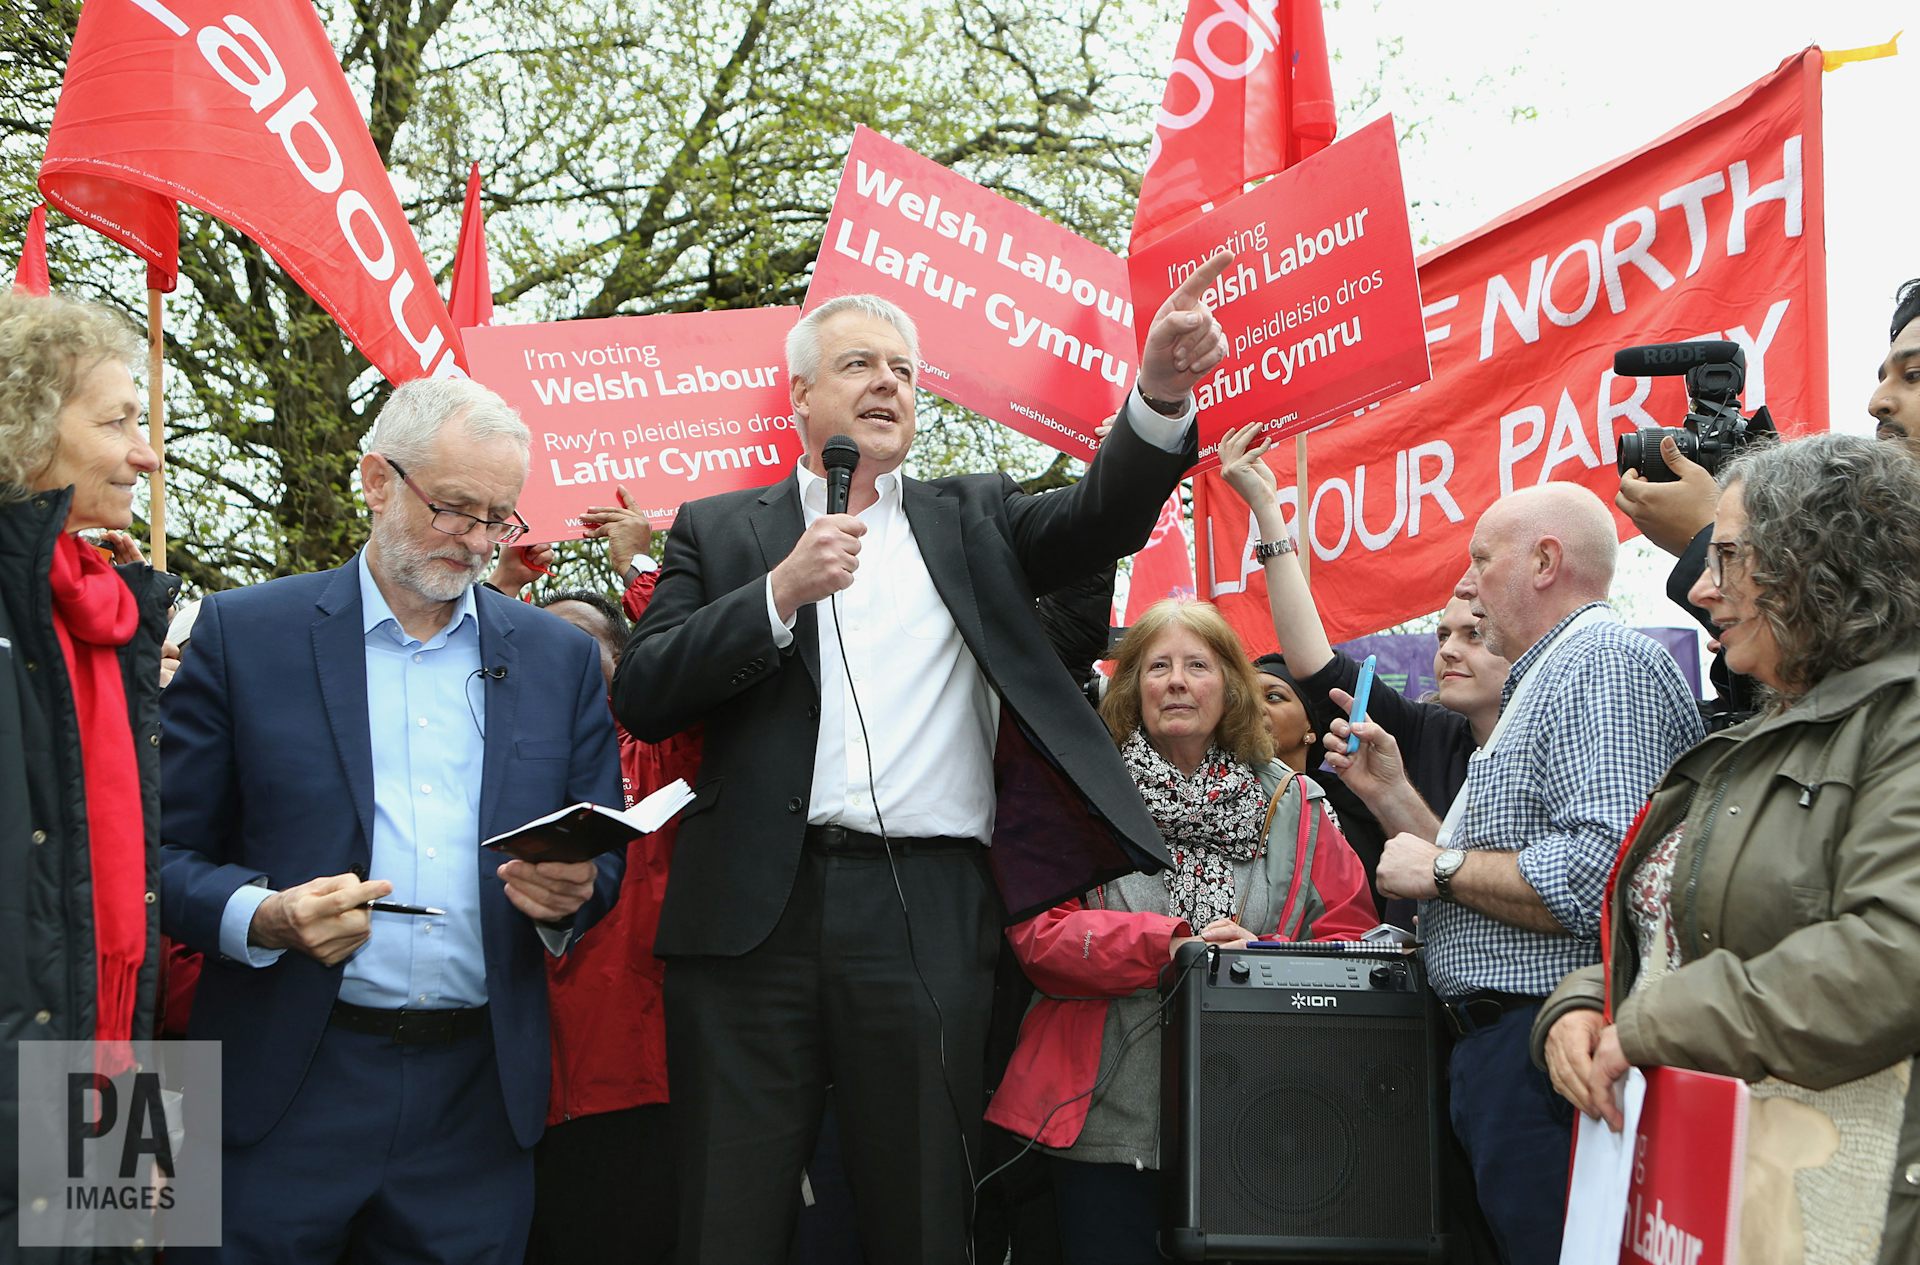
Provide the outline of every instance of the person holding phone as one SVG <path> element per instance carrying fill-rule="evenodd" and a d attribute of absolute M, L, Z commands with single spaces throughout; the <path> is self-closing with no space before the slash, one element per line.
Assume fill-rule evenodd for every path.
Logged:
<path fill-rule="evenodd" d="M 1226 434 L 1220 445 L 1221 476 L 1251 509 L 1259 535 L 1258 551 L 1281 655 L 1263 656 L 1257 664 L 1265 688 L 1297 697 L 1304 730 L 1326 736 L 1334 720 L 1344 716 L 1358 685 L 1360 663 L 1330 644 L 1278 501 L 1276 475 L 1264 459 L 1272 443 L 1258 440 L 1258 423 Z M 1438 692 L 1432 702 L 1409 699 L 1383 682 L 1376 682 L 1368 706 L 1369 718 L 1391 734 L 1404 756 L 1406 779 L 1424 801 L 1443 813 L 1466 780 L 1468 758 L 1484 742 L 1496 722 L 1510 663 L 1487 649 L 1467 602 L 1455 597 L 1441 613 L 1434 662 Z M 1387 834 L 1364 800 L 1336 776 L 1316 774 L 1350 844 L 1361 858 L 1372 884 Z M 1375 886 L 1375 895 L 1389 921 L 1411 926 L 1411 904 L 1386 900 Z M 1318 750 L 1303 753 L 1298 768 L 1307 771 L 1320 759 Z M 1276 740 L 1285 745 L 1286 736 L 1276 730 Z"/>
<path fill-rule="evenodd" d="M 1480 1202 L 1507 1262 L 1553 1261 L 1559 1254 L 1572 1111 L 1528 1059 L 1527 1032 L 1542 1002 L 1567 973 L 1597 961 L 1602 893 L 1616 847 L 1650 788 L 1703 731 L 1692 697 L 1674 659 L 1658 643 L 1624 626 L 1606 602 L 1618 547 L 1612 515 L 1594 493 L 1578 485 L 1560 482 L 1515 491 L 1491 506 L 1474 526 L 1467 569 L 1454 589 L 1479 619 L 1489 649 L 1513 660 L 1499 721 L 1469 762 L 1466 783 L 1442 817 L 1406 784 L 1394 739 L 1376 724 L 1333 721 L 1327 760 L 1365 798 L 1390 832 L 1378 870 L 1379 886 L 1389 896 L 1418 899 L 1423 958 L 1456 1042 L 1449 1064 L 1450 1117 L 1472 1165 Z M 1345 753 L 1352 733 L 1362 738 L 1359 753 Z"/>
<path fill-rule="evenodd" d="M 1153 1023 L 1159 972 L 1180 945 L 1197 937 L 1224 946 L 1266 939 L 1357 939 L 1378 922 L 1363 868 L 1325 812 L 1320 787 L 1278 760 L 1244 647 L 1214 606 L 1170 599 L 1148 609 L 1122 639 L 1101 714 L 1175 863 L 1164 874 L 1124 876 L 1010 928 L 1008 941 L 1041 995 L 1027 1015 L 1012 1059 L 986 1119 L 1047 1149 L 1052 1165 L 1064 1260 L 1109 1265 L 1159 1261 L 1159 1039 Z"/>

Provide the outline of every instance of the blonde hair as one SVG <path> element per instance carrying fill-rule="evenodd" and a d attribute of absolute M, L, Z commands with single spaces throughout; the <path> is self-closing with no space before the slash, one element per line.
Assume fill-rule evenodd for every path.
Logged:
<path fill-rule="evenodd" d="M 105 309 L 56 296 L 37 296 L 0 292 L 0 503 L 26 498 L 34 478 L 51 464 L 59 443 L 59 414 L 84 376 L 104 360 L 120 360 L 133 367 L 143 348 L 127 322 Z"/>
<path fill-rule="evenodd" d="M 1148 650 L 1168 631 L 1177 627 L 1193 633 L 1216 659 L 1224 687 L 1223 712 L 1212 741 L 1240 762 L 1257 768 L 1274 759 L 1275 749 L 1260 700 L 1258 684 L 1240 639 L 1212 604 L 1190 599 L 1167 599 L 1149 608 L 1128 630 L 1116 651 L 1113 677 L 1099 710 L 1117 746 L 1141 726 L 1140 678 Z"/>

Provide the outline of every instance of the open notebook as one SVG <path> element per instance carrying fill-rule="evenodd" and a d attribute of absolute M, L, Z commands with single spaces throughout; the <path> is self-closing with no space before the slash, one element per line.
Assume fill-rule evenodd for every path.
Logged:
<path fill-rule="evenodd" d="M 575 804 L 483 841 L 483 846 L 529 862 L 556 861 L 575 862 L 593 859 L 603 853 L 624 846 L 636 837 L 657 830 L 695 798 L 684 779 L 676 779 L 623 812 L 590 803 Z"/>

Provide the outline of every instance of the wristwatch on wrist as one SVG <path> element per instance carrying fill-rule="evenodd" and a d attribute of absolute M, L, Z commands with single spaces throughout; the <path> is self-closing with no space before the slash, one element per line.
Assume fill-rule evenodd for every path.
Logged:
<path fill-rule="evenodd" d="M 1279 540 L 1270 542 L 1263 540 L 1257 543 L 1254 553 L 1257 560 L 1262 561 L 1297 552 L 1297 544 L 1291 537 L 1284 536 Z"/>
<path fill-rule="evenodd" d="M 1186 409 L 1186 397 L 1176 400 L 1163 400 L 1147 395 L 1144 390 L 1139 390 L 1140 399 L 1150 408 L 1161 415 L 1172 418 L 1178 418 Z"/>
<path fill-rule="evenodd" d="M 658 569 L 659 564 L 647 552 L 640 552 L 631 556 L 625 575 L 629 583 L 640 575 Z"/>
<path fill-rule="evenodd" d="M 1454 898 L 1451 889 L 1451 882 L 1464 862 L 1466 853 L 1459 849 L 1449 848 L 1438 853 L 1433 862 L 1433 875 L 1439 900 L 1451 903 Z"/>

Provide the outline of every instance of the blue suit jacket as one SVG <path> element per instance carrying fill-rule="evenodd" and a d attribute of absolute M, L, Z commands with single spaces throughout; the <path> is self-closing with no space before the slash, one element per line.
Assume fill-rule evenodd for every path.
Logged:
<path fill-rule="evenodd" d="M 257 1143 L 283 1116 L 328 1022 L 344 972 L 292 950 L 264 969 L 224 960 L 219 951 L 220 918 L 235 888 L 260 879 L 278 890 L 370 862 L 374 792 L 358 560 L 338 570 L 278 580 L 208 598 L 195 626 L 190 652 L 162 701 L 162 927 L 168 934 L 205 954 L 189 1035 L 223 1042 L 225 1137 L 232 1146 Z M 596 647 L 588 636 L 557 618 L 483 588 L 476 593 L 482 664 L 507 668 L 506 678 L 489 682 L 479 821 L 483 839 L 578 801 L 621 804 L 616 742 Z M 504 858 L 477 847 L 474 863 L 482 868 L 482 931 L 492 1029 L 506 1107 L 517 1139 L 530 1147 L 542 1131 L 549 1093 L 550 1059 L 544 948 L 532 921 L 509 905 L 495 870 Z M 576 917 L 576 935 L 613 904 L 621 878 L 618 851 L 601 859 L 595 895 Z M 341 1104 L 342 1109 L 390 1113 L 391 1103 Z"/>

